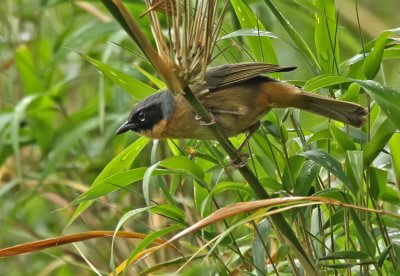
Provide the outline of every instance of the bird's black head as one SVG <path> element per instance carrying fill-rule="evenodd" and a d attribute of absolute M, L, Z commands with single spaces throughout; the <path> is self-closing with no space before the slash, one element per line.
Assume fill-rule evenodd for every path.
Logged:
<path fill-rule="evenodd" d="M 138 103 L 133 109 L 129 115 L 128 120 L 123 124 L 122 124 L 116 132 L 117 135 L 131 130 L 138 132 L 149 130 L 151 130 L 159 123 L 164 119 L 168 120 L 172 115 L 173 110 L 175 102 L 174 98 L 169 91 L 163 91 L 152 95 L 148 97 L 144 100 Z"/>

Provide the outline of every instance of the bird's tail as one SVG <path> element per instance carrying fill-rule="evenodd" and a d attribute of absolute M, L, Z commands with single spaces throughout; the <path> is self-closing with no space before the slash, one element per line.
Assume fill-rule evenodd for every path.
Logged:
<path fill-rule="evenodd" d="M 321 96 L 307 92 L 303 91 L 296 94 L 296 101 L 293 101 L 296 103 L 294 107 L 298 108 L 314 113 L 348 124 L 357 127 L 361 127 L 365 122 L 365 117 L 367 114 L 367 110 L 363 107 L 357 104 L 349 102 L 341 101 Z"/>

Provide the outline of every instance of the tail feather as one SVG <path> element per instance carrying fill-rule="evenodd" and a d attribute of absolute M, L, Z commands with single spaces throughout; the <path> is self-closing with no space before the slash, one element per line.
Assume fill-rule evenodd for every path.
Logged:
<path fill-rule="evenodd" d="M 357 127 L 361 127 L 365 122 L 365 118 L 367 114 L 367 110 L 363 107 L 359 105 L 354 103 L 341 101 L 329 98 L 324 97 L 314 94 L 306 92 L 301 92 L 297 94 L 298 101 L 297 99 L 296 103 L 297 103 L 295 107 L 314 113 L 348 124 Z"/>

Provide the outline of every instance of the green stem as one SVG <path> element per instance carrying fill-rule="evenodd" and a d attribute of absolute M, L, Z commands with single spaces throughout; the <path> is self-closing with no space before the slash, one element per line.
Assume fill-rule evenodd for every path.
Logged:
<path fill-rule="evenodd" d="M 196 114 L 201 117 L 201 120 L 206 123 L 222 147 L 233 162 L 239 162 L 243 160 L 239 153 L 234 147 L 230 141 L 222 131 L 217 123 L 215 123 L 213 117 L 193 93 L 187 85 L 184 89 L 184 97 L 191 105 Z M 295 234 L 290 226 L 281 214 L 273 214 L 271 218 L 278 231 L 284 235 L 286 239 L 286 241 L 292 245 L 291 247 L 295 252 L 297 256 L 303 265 L 305 270 L 311 275 L 319 275 L 321 274 L 313 259 L 305 252 L 303 247 L 298 240 Z M 237 168 L 249 184 L 259 199 L 267 199 L 272 198 L 265 190 L 257 178 L 246 164 L 244 166 Z"/>

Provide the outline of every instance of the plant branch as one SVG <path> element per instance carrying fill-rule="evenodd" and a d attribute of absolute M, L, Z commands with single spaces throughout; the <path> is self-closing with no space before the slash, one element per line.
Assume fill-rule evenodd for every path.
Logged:
<path fill-rule="evenodd" d="M 134 19 L 119 0 L 101 0 L 104 4 L 138 45 L 153 65 L 159 72 L 165 80 L 168 87 L 172 93 L 182 92 L 184 97 L 190 104 L 195 112 L 208 126 L 222 147 L 226 152 L 232 161 L 238 164 L 243 163 L 241 155 L 234 147 L 228 138 L 221 130 L 219 126 L 215 121 L 213 117 L 193 93 L 187 84 L 185 84 L 180 80 L 176 71 L 171 69 L 174 65 L 171 59 L 167 59 L 170 64 L 166 63 L 150 44 Z M 321 274 L 312 257 L 307 254 L 290 226 L 281 214 L 275 214 L 271 216 L 278 232 L 285 236 L 287 242 L 295 253 L 305 270 L 310 275 L 319 275 Z M 259 199 L 269 199 L 270 197 L 261 184 L 258 179 L 246 164 L 237 168 L 254 191 Z M 213 21 L 208 17 L 208 27 L 206 31 L 207 36 L 217 35 L 210 30 Z M 210 54 L 207 49 L 206 53 L 203 51 L 197 52 L 197 54 Z M 201 67 L 204 72 L 207 64 L 202 63 Z M 203 32 L 202 28 L 196 31 Z M 213 13 L 209 10 L 209 16 Z M 179 5 L 177 5 L 177 12 L 179 9 Z M 207 7 L 211 9 L 211 5 Z M 167 65 L 171 66 L 169 69 Z"/>
<path fill-rule="evenodd" d="M 174 69 L 174 66 L 172 61 L 166 58 L 162 58 L 150 43 L 147 39 L 145 35 L 141 30 L 139 26 L 122 3 L 120 0 L 102 0 L 102 2 L 128 34 L 135 42 L 142 51 L 153 65 L 158 71 L 164 80 L 171 92 L 174 94 L 183 92 L 183 81 L 179 78 Z"/>
<path fill-rule="evenodd" d="M 221 130 L 218 124 L 213 121 L 213 117 L 209 114 L 207 110 L 188 87 L 184 87 L 184 97 L 191 105 L 196 114 L 201 117 L 202 121 L 205 122 L 213 133 L 216 139 L 229 156 L 234 162 L 240 162 L 242 159 L 239 153 Z M 290 243 L 292 248 L 303 265 L 306 271 L 312 275 L 320 275 L 320 272 L 313 261 L 304 250 L 290 226 L 281 214 L 275 214 L 270 216 L 278 231 L 284 235 L 286 242 Z M 259 199 L 267 199 L 271 198 L 265 190 L 257 178 L 247 165 L 237 168 L 249 184 Z"/>

